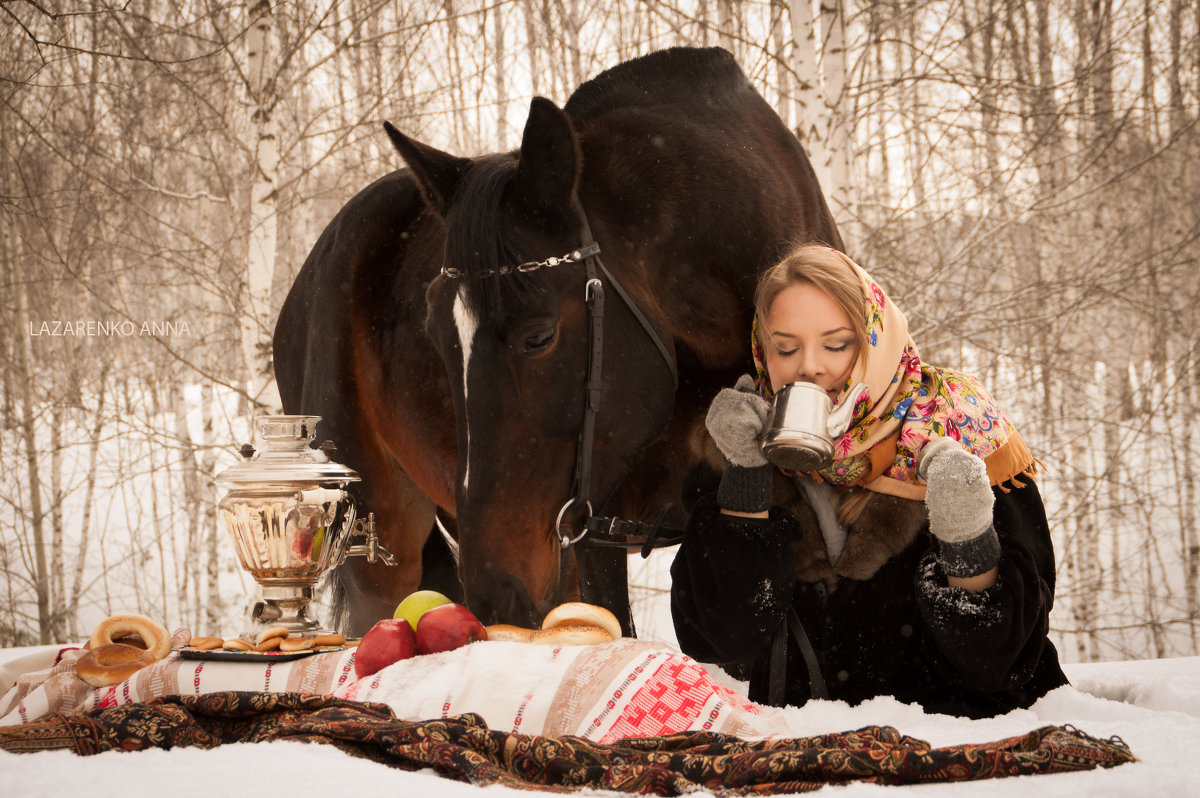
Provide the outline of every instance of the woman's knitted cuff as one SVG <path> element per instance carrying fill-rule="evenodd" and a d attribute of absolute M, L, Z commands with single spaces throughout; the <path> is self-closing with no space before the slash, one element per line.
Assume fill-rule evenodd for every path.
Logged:
<path fill-rule="evenodd" d="M 990 524 L 984 533 L 968 540 L 957 542 L 939 541 L 939 558 L 946 575 L 961 578 L 973 577 L 986 572 L 997 565 L 1000 559 L 1001 550 L 997 534 Z"/>
<path fill-rule="evenodd" d="M 751 467 L 736 466 L 726 458 L 724 464 L 724 471 L 717 493 L 717 502 L 721 508 L 737 512 L 753 513 L 767 511 L 771 508 L 772 490 L 772 468 L 769 464 Z"/>

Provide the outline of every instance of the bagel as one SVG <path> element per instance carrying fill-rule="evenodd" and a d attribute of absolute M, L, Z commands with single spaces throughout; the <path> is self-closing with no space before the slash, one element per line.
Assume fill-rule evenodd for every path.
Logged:
<path fill-rule="evenodd" d="M 532 635 L 537 631 L 507 624 L 496 624 L 485 627 L 487 634 L 487 640 L 492 641 L 500 641 L 529 642 Z"/>
<path fill-rule="evenodd" d="M 225 639 L 221 648 L 228 651 L 251 651 L 254 647 L 252 644 L 240 638 Z"/>
<path fill-rule="evenodd" d="M 307 650 L 313 648 L 314 643 L 312 638 L 302 637 L 289 637 L 287 638 L 282 638 L 279 647 L 280 651 L 287 652 L 293 652 Z"/>
<path fill-rule="evenodd" d="M 139 670 L 156 661 L 150 652 L 123 644 L 106 644 L 89 649 L 76 663 L 76 674 L 85 682 L 94 687 L 104 687 L 118 684 L 126 680 Z"/>
<path fill-rule="evenodd" d="M 224 643 L 223 639 L 219 637 L 205 636 L 200 637 L 192 637 L 187 647 L 202 651 L 215 650 L 221 648 Z"/>
<path fill-rule="evenodd" d="M 321 634 L 313 638 L 313 647 L 336 646 L 344 646 L 346 643 L 346 637 L 340 633 Z"/>
<path fill-rule="evenodd" d="M 119 644 L 128 645 L 145 651 L 147 648 L 145 641 L 137 634 L 131 634 L 124 636 L 118 637 L 112 642 L 115 644 Z"/>
<path fill-rule="evenodd" d="M 144 643 L 147 651 L 154 661 L 164 658 L 171 650 L 170 636 L 164 627 L 145 616 L 134 614 L 122 614 L 108 617 L 96 626 L 89 641 L 92 650 L 113 644 L 115 639 L 135 634 L 139 636 Z"/>
<path fill-rule="evenodd" d="M 612 640 L 622 638 L 620 622 L 612 613 L 603 607 L 581 602 L 568 602 L 555 607 L 545 617 L 542 624 L 543 631 L 560 626 L 597 626 L 606 631 Z"/>
<path fill-rule="evenodd" d="M 260 646 L 266 642 L 274 638 L 285 638 L 289 636 L 289 631 L 286 627 L 278 626 L 267 629 L 259 634 L 256 640 L 256 645 Z"/>
<path fill-rule="evenodd" d="M 270 637 L 255 645 L 253 650 L 257 652 L 265 652 L 279 649 L 285 637 L 275 636 L 274 637 Z"/>
<path fill-rule="evenodd" d="M 590 624 L 575 624 L 573 625 L 561 625 L 532 632 L 529 638 L 529 643 L 544 645 L 591 645 L 610 642 L 614 639 L 605 628 Z"/>

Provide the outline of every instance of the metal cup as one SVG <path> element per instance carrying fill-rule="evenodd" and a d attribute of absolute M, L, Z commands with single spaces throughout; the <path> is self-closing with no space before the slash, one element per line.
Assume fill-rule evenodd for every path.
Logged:
<path fill-rule="evenodd" d="M 832 401 L 825 391 L 815 384 L 807 382 L 794 382 L 785 385 L 776 393 L 766 421 L 762 445 L 764 456 L 772 463 L 788 470 L 801 472 L 820 470 L 832 462 L 834 449 L 833 440 L 845 433 L 850 424 L 856 400 L 867 387 L 861 383 L 854 384 L 835 412 Z"/>

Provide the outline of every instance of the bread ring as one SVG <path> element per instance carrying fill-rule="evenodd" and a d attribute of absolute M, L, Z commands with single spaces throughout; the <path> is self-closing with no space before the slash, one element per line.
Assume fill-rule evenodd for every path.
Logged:
<path fill-rule="evenodd" d="M 258 652 L 262 652 L 276 650 L 280 648 L 282 642 L 285 638 L 277 636 L 266 639 L 256 645 L 253 650 Z"/>
<path fill-rule="evenodd" d="M 147 651 L 152 657 L 152 662 L 161 659 L 170 654 L 170 636 L 165 628 L 145 616 L 134 614 L 113 615 L 100 622 L 95 628 L 89 641 L 93 650 L 114 643 L 114 639 L 136 633 L 144 641 Z"/>
<path fill-rule="evenodd" d="M 346 642 L 346 638 L 343 634 L 334 633 L 330 634 L 317 635 L 313 639 L 313 643 L 314 647 L 332 646 L 343 646 Z"/>
<path fill-rule="evenodd" d="M 224 643 L 223 639 L 218 637 L 204 636 L 200 637 L 192 637 L 187 647 L 202 651 L 213 650 L 221 648 Z"/>
<path fill-rule="evenodd" d="M 313 648 L 314 643 L 312 638 L 300 637 L 290 637 L 286 638 L 282 638 L 279 647 L 280 651 L 291 652 L 307 650 Z"/>
<path fill-rule="evenodd" d="M 76 674 L 85 682 L 94 687 L 103 687 L 118 684 L 126 680 L 142 668 L 156 661 L 150 652 L 122 644 L 108 644 L 94 647 L 76 661 Z"/>
<path fill-rule="evenodd" d="M 124 636 L 118 637 L 112 642 L 115 644 L 119 644 L 128 645 L 145 651 L 147 648 L 145 641 L 137 634 L 131 634 Z"/>
<path fill-rule="evenodd" d="M 545 617 L 542 624 L 543 630 L 559 626 L 597 626 L 605 630 L 613 640 L 621 638 L 622 634 L 620 623 L 616 617 L 608 610 L 602 607 L 581 602 L 569 602 L 560 605 L 551 610 Z"/>
<path fill-rule="evenodd" d="M 533 632 L 529 638 L 529 643 L 547 645 L 591 645 L 610 642 L 614 639 L 607 630 L 595 625 L 585 624 L 577 625 L 562 625 Z"/>
<path fill-rule="evenodd" d="M 285 627 L 280 626 L 268 629 L 259 634 L 256 640 L 256 645 L 261 645 L 267 641 L 274 638 L 285 638 L 289 636 L 289 630 Z"/>
<path fill-rule="evenodd" d="M 221 649 L 231 651 L 251 651 L 254 647 L 251 643 L 239 638 L 224 640 Z"/>
<path fill-rule="evenodd" d="M 529 642 L 532 635 L 536 633 L 536 630 L 529 629 L 506 624 L 496 624 L 485 627 L 488 641 L 502 641 Z"/>

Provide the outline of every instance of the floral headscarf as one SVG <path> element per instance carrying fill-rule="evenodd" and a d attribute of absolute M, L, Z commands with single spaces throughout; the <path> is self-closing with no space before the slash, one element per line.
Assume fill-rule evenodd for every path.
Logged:
<path fill-rule="evenodd" d="M 834 442 L 834 460 L 828 467 L 808 475 L 834 484 L 860 485 L 873 491 L 914 499 L 924 498 L 925 484 L 916 474 L 915 461 L 922 447 L 933 438 L 948 436 L 960 441 L 967 449 L 985 460 L 991 485 L 1001 485 L 1008 480 L 1020 487 L 1019 475 L 1034 477 L 1037 463 L 1011 423 L 975 377 L 922 363 L 908 330 L 906 318 L 876 282 L 847 256 L 838 253 L 860 278 L 867 298 L 866 321 L 869 358 L 861 351 L 839 398 L 854 384 L 862 381 L 868 388 L 857 400 L 850 429 Z M 765 365 L 764 353 L 757 336 L 757 316 L 751 338 L 759 394 L 769 402 L 774 394 Z"/>

